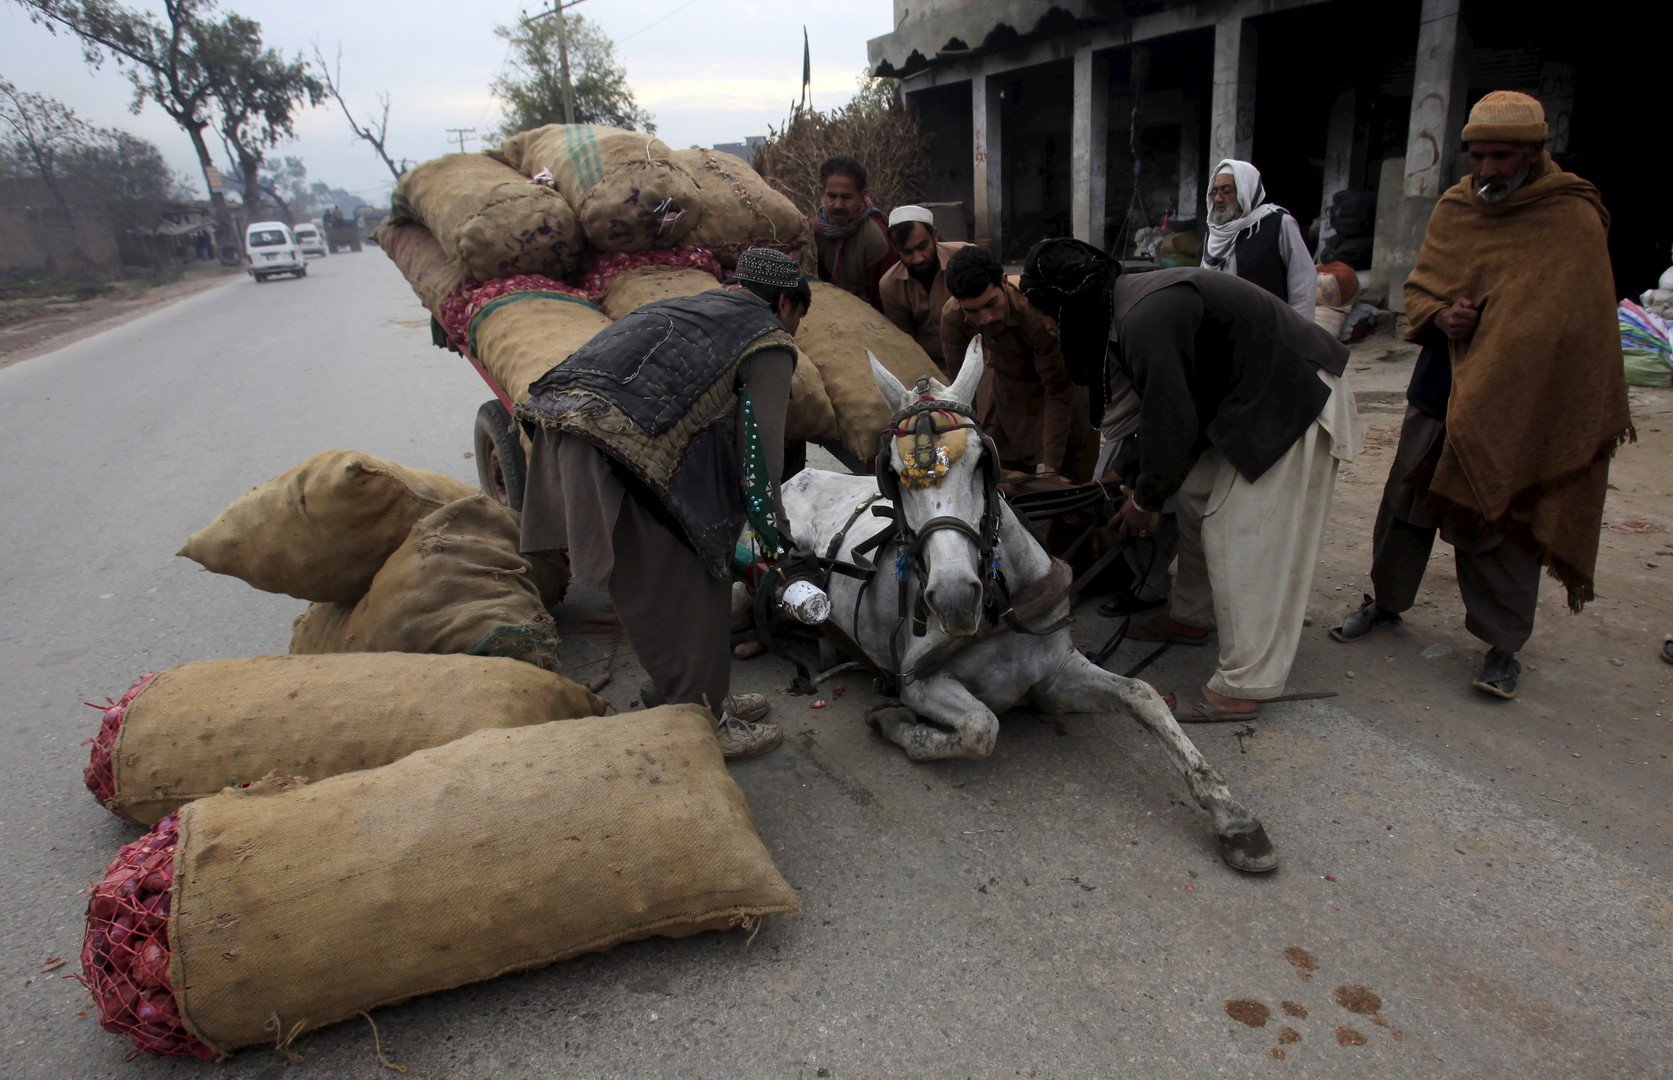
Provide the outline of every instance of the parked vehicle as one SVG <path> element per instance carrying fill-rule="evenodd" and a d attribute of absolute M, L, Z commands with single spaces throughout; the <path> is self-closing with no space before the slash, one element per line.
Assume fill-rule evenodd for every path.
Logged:
<path fill-rule="evenodd" d="M 304 255 L 316 255 L 324 257 L 329 253 L 322 233 L 312 223 L 304 223 L 296 226 L 293 231 L 294 239 Z"/>
<path fill-rule="evenodd" d="M 287 273 L 300 277 L 306 276 L 305 258 L 288 225 L 279 221 L 255 222 L 246 229 L 245 242 L 248 271 L 258 283 L 273 275 Z"/>

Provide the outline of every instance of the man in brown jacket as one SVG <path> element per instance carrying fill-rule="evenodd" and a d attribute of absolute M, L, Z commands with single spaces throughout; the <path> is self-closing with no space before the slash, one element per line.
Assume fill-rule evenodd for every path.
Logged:
<path fill-rule="evenodd" d="M 1090 481 L 1097 454 L 1097 439 L 1089 419 L 1086 389 L 1073 384 L 1063 362 L 1056 327 L 1005 280 L 1002 264 L 990 250 L 966 245 L 950 256 L 945 275 L 950 296 L 941 313 L 942 351 L 949 364 L 948 377 L 956 377 L 971 336 L 982 335 L 986 370 L 975 399 L 978 420 L 997 445 L 1003 468 L 1042 475 L 1055 474 L 1075 483 Z"/>
<path fill-rule="evenodd" d="M 953 255 L 968 244 L 941 241 L 931 211 L 922 206 L 908 205 L 895 208 L 889 215 L 888 236 L 902 259 L 883 275 L 879 287 L 883 314 L 896 326 L 913 337 L 943 372 L 947 370 L 941 335 L 941 313 L 950 297 L 946 284 L 946 265 Z"/>
<path fill-rule="evenodd" d="M 820 171 L 822 189 L 821 204 L 812 221 L 818 280 L 831 283 L 881 309 L 878 290 L 879 278 L 898 258 L 887 236 L 883 213 L 872 202 L 867 191 L 868 176 L 863 166 L 852 157 L 838 156 L 823 162 Z"/>

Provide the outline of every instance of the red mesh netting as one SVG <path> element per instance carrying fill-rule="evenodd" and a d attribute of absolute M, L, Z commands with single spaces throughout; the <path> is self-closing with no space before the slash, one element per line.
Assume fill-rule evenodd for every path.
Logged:
<path fill-rule="evenodd" d="M 172 813 L 159 821 L 146 835 L 122 848 L 91 891 L 87 912 L 87 929 L 81 956 L 83 972 L 77 977 L 94 997 L 101 1027 L 128 1038 L 138 1050 L 158 1056 L 186 1056 L 215 1061 L 220 1055 L 184 1029 L 169 979 L 170 948 L 168 930 L 178 817 Z M 142 688 L 149 676 L 130 695 Z"/>
<path fill-rule="evenodd" d="M 519 275 L 480 283 L 470 279 L 463 281 L 442 301 L 439 320 L 451 339 L 462 344 L 469 340 L 470 322 L 482 307 L 494 300 L 513 293 L 534 292 L 557 292 L 590 301 L 594 298 L 583 290 L 541 275 Z"/>
<path fill-rule="evenodd" d="M 723 273 L 719 263 L 709 251 L 701 248 L 674 250 L 658 250 L 600 255 L 587 267 L 583 281 L 585 292 L 595 298 L 601 297 L 615 277 L 628 271 L 650 266 L 687 267 L 706 271 L 721 281 Z"/>
<path fill-rule="evenodd" d="M 105 706 L 90 701 L 84 704 L 103 710 L 100 730 L 94 738 L 84 741 L 82 745 L 92 744 L 89 763 L 84 771 L 84 784 L 100 803 L 108 808 L 115 791 L 111 756 L 129 705 L 157 676 L 153 673 L 146 673 L 117 700 L 113 702 L 107 697 Z"/>

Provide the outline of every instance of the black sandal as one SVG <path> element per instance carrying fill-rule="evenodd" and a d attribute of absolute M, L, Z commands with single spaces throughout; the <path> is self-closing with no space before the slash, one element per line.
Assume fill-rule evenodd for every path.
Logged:
<path fill-rule="evenodd" d="M 1329 636 L 1340 642 L 1351 642 L 1364 636 L 1377 626 L 1383 624 L 1399 624 L 1402 620 L 1398 613 L 1385 612 L 1380 610 L 1372 611 L 1375 606 L 1374 598 L 1368 594 L 1364 594 L 1361 606 L 1344 617 L 1342 624 L 1329 630 Z"/>

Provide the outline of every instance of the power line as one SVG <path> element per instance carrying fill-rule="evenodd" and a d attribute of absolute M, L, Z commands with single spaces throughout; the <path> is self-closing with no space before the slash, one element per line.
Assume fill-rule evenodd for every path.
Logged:
<path fill-rule="evenodd" d="M 446 128 L 445 131 L 458 142 L 460 154 L 465 151 L 465 143 L 468 138 L 473 141 L 477 139 L 476 128 Z"/>
<path fill-rule="evenodd" d="M 615 44 L 620 45 L 649 30 L 677 14 L 696 4 L 700 0 L 688 0 L 686 2 L 650 23 L 616 41 Z"/>

